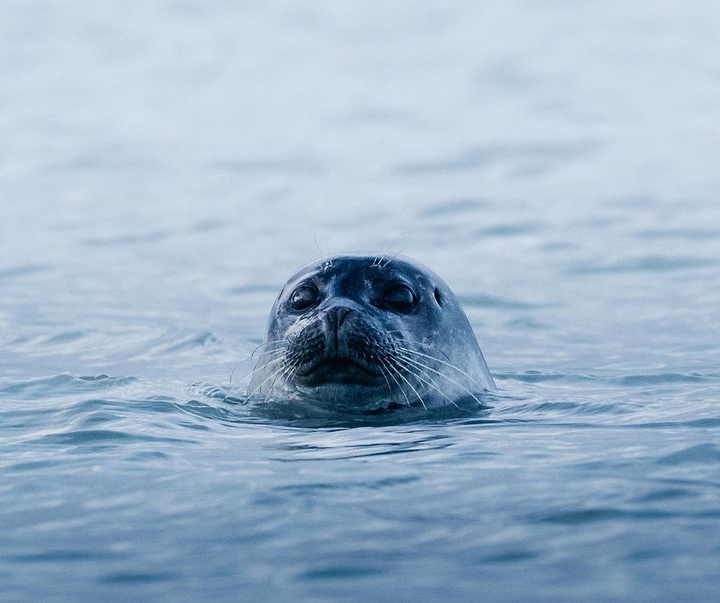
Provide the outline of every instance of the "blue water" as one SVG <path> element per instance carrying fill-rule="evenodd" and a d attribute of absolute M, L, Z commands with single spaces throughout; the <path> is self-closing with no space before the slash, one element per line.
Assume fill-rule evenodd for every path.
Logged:
<path fill-rule="evenodd" d="M 720 11 L 717 2 L 461 2 L 147 2 L 8 0 L 0 3 L 0 583 L 2 601 L 711 601 L 720 599 Z M 249 408 L 235 397 L 250 370 L 273 301 L 285 279 L 302 265 L 332 252 L 402 252 L 439 272 L 462 300 L 499 389 L 488 410 L 466 417 L 417 416 L 397 422 L 309 421 Z"/>

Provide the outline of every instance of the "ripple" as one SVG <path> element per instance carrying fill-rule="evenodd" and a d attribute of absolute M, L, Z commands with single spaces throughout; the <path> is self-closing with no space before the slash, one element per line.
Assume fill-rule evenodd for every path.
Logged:
<path fill-rule="evenodd" d="M 411 453 L 444 451 L 453 446 L 453 438 L 445 434 L 428 433 L 424 431 L 419 434 L 412 431 L 389 432 L 372 430 L 366 430 L 359 433 L 354 433 L 344 429 L 330 431 L 320 444 L 312 431 L 306 436 L 313 439 L 309 445 L 305 440 L 303 431 L 303 441 L 299 443 L 281 443 L 276 448 L 281 455 L 278 460 L 285 462 L 301 462 L 307 460 L 331 461 L 353 459 L 366 459 Z M 417 476 L 402 475 L 391 479 L 385 478 L 367 480 L 363 482 L 370 487 L 379 489 L 388 486 L 414 481 Z"/>
<path fill-rule="evenodd" d="M 694 256 L 667 256 L 654 255 L 625 260 L 610 264 L 604 264 L 588 262 L 576 264 L 567 269 L 567 274 L 591 274 L 637 272 L 662 272 L 704 268 L 718 265 L 718 261 Z"/>
<path fill-rule="evenodd" d="M 618 519 L 623 516 L 622 512 L 613 508 L 591 508 L 589 509 L 574 510 L 551 513 L 537 517 L 533 517 L 533 520 L 548 523 L 557 523 L 567 525 L 573 525 L 599 522 Z"/>
<path fill-rule="evenodd" d="M 535 222 L 522 222 L 518 223 L 504 223 L 492 225 L 485 228 L 474 231 L 472 237 L 501 237 L 501 238 L 533 234 L 543 229 L 543 225 Z"/>
<path fill-rule="evenodd" d="M 634 499 L 635 502 L 649 503 L 670 501 L 688 498 L 697 498 L 698 494 L 687 488 L 676 488 L 663 488 Z"/>
<path fill-rule="evenodd" d="M 61 461 L 57 459 L 51 459 L 53 460 L 31 461 L 25 461 L 3 466 L 3 471 L 10 473 L 26 473 L 35 474 L 51 467 L 58 465 Z"/>
<path fill-rule="evenodd" d="M 490 308 L 513 309 L 532 309 L 541 307 L 540 305 L 512 299 L 485 295 L 476 295 L 462 294 L 457 296 L 462 305 L 467 307 Z"/>
<path fill-rule="evenodd" d="M 513 380 L 528 383 L 539 383 L 553 381 L 564 380 L 568 379 L 568 375 L 563 373 L 551 372 L 545 373 L 543 372 L 530 370 L 522 373 L 495 373 L 495 377 L 500 380 Z M 579 380 L 585 380 L 589 381 L 595 379 L 591 377 L 574 375 L 572 379 Z"/>
<path fill-rule="evenodd" d="M 49 345 L 62 345 L 76 342 L 87 336 L 87 333 L 83 331 L 67 331 L 47 337 L 44 342 Z"/>
<path fill-rule="evenodd" d="M 608 380 L 620 386 L 641 387 L 667 384 L 686 383 L 698 383 L 711 381 L 710 377 L 696 373 L 682 374 L 684 373 L 662 373 L 658 374 L 650 374 L 628 375 Z"/>
<path fill-rule="evenodd" d="M 633 374 L 618 376 L 609 375 L 575 374 L 556 372 L 545 372 L 529 370 L 521 373 L 510 372 L 493 374 L 499 380 L 508 380 L 529 383 L 540 383 L 558 381 L 565 381 L 570 384 L 583 384 L 610 385 L 622 387 L 641 387 L 656 386 L 666 384 L 681 384 L 712 383 L 717 381 L 718 376 L 714 374 L 706 374 L 694 372 L 688 373 L 659 373 Z"/>
<path fill-rule="evenodd" d="M 514 564 L 518 562 L 528 561 L 542 556 L 539 552 L 532 550 L 518 549 L 487 555 L 481 558 L 484 563 L 497 564 Z"/>
<path fill-rule="evenodd" d="M 178 579 L 178 574 L 167 572 L 116 572 L 107 574 L 100 578 L 100 582 L 109 585 L 130 585 L 137 584 L 141 585 L 158 582 L 166 582 Z"/>
<path fill-rule="evenodd" d="M 321 569 L 311 570 L 303 573 L 298 576 L 300 579 L 313 581 L 322 580 L 337 580 L 358 579 L 365 578 L 369 576 L 380 575 L 387 573 L 387 568 L 367 567 L 362 567 L 354 565 L 332 565 Z"/>
<path fill-rule="evenodd" d="M 102 237 L 90 237 L 83 240 L 82 245 L 89 247 L 125 247 L 129 245 L 133 245 L 145 243 L 154 243 L 163 241 L 172 237 L 174 233 L 168 230 L 152 230 L 143 233 L 131 232 Z"/>
<path fill-rule="evenodd" d="M 247 420 L 248 414 L 243 405 L 236 407 L 224 407 L 213 404 L 206 403 L 198 400 L 190 400 L 183 403 L 178 402 L 174 406 L 182 412 L 201 418 L 217 421 L 235 423 Z"/>
<path fill-rule="evenodd" d="M 629 408 L 626 404 L 616 403 L 569 402 L 567 400 L 562 402 L 543 402 L 528 404 L 523 404 L 515 405 L 511 408 L 497 411 L 497 415 L 506 412 L 514 412 L 553 413 L 575 415 L 585 415 L 589 416 L 593 415 L 610 414 L 628 414 L 634 412 L 635 408 Z"/>
<path fill-rule="evenodd" d="M 671 229 L 651 228 L 637 232 L 637 236 L 645 238 L 658 239 L 681 239 L 698 241 L 702 241 L 710 239 L 720 239 L 720 229 L 714 228 L 677 228 Z"/>
<path fill-rule="evenodd" d="M 686 448 L 663 457 L 656 461 L 657 464 L 670 466 L 686 464 L 717 464 L 720 460 L 720 448 L 711 444 L 702 444 Z"/>
<path fill-rule="evenodd" d="M 109 444 L 132 441 L 143 442 L 187 442 L 187 440 L 176 438 L 152 436 L 145 434 L 131 433 L 113 430 L 73 430 L 75 431 L 64 432 L 45 435 L 34 440 L 35 443 L 40 444 L 71 446 L 81 446 L 100 443 L 105 444 Z"/>
<path fill-rule="evenodd" d="M 567 525 L 579 525 L 621 520 L 631 518 L 635 520 L 654 520 L 686 515 L 684 511 L 676 513 L 671 511 L 663 511 L 643 509 L 638 511 L 631 511 L 610 507 L 594 507 L 592 508 L 563 511 L 532 516 L 531 520 L 543 523 L 551 523 Z"/>
<path fill-rule="evenodd" d="M 434 205 L 419 212 L 419 216 L 425 218 L 433 218 L 459 215 L 463 215 L 484 209 L 489 206 L 489 202 L 473 199 L 458 199 L 458 200 L 442 202 Z"/>
<path fill-rule="evenodd" d="M 207 165 L 211 170 L 248 175 L 297 173 L 295 174 L 319 174 L 323 171 L 321 162 L 314 158 L 297 156 L 289 158 L 275 159 L 219 159 L 211 162 Z"/>
<path fill-rule="evenodd" d="M 91 392 L 106 391 L 114 388 L 127 386 L 137 382 L 137 377 L 111 377 L 104 374 L 92 376 L 75 376 L 64 373 L 57 375 L 28 380 L 8 382 L 0 387 L 0 393 L 16 399 L 30 400 L 56 397 L 60 395 L 66 395 Z"/>
<path fill-rule="evenodd" d="M 44 264 L 28 264 L 26 265 L 18 266 L 11 268 L 0 270 L 0 283 L 4 283 L 11 279 L 46 272 L 51 270 L 51 266 Z"/>
<path fill-rule="evenodd" d="M 199 348 L 207 348 L 217 346 L 223 344 L 223 339 L 206 330 L 202 332 L 193 334 L 186 336 L 175 342 L 167 344 L 164 348 L 165 353 L 181 352 L 189 350 L 193 350 Z"/>
<path fill-rule="evenodd" d="M 21 563 L 45 563 L 75 561 L 96 561 L 121 558 L 126 555 L 100 550 L 70 549 L 51 549 L 34 553 L 15 555 L 10 558 L 14 561 Z"/>
<path fill-rule="evenodd" d="M 500 144 L 480 146 L 470 148 L 455 157 L 410 163 L 401 164 L 394 170 L 401 175 L 418 175 L 448 172 L 480 171 L 500 162 L 510 162 L 525 167 L 531 166 L 534 171 L 540 171 L 547 170 L 564 161 L 573 160 L 590 155 L 600 147 L 596 141 L 585 141 L 564 143 L 559 141 L 552 144 Z"/>
<path fill-rule="evenodd" d="M 489 406 L 480 407 L 475 400 L 458 400 L 456 405 L 447 405 L 442 407 L 430 408 L 400 406 L 382 410 L 376 413 L 372 412 L 359 413 L 352 408 L 342 408 L 322 406 L 306 400 L 270 400 L 266 401 L 250 401 L 244 406 L 246 414 L 239 421 L 259 421 L 283 426 L 312 429 L 321 429 L 400 426 L 404 425 L 442 423 L 454 420 L 465 420 L 481 416 L 489 411 Z"/>

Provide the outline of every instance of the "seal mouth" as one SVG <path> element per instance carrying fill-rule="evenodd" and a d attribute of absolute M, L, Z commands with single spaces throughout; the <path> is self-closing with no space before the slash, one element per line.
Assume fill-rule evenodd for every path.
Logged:
<path fill-rule="evenodd" d="M 384 380 L 382 372 L 375 371 L 368 365 L 347 357 L 330 357 L 320 359 L 314 362 L 305 370 L 297 374 L 303 378 L 307 385 L 319 385 L 327 383 L 370 384 L 375 385 L 379 381 Z"/>

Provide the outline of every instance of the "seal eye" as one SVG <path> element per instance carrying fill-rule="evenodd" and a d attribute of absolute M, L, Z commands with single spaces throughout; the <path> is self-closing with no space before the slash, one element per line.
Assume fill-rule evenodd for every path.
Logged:
<path fill-rule="evenodd" d="M 308 285 L 301 285 L 290 295 L 289 303 L 292 309 L 296 311 L 302 311 L 307 309 L 317 302 L 319 294 L 316 288 Z"/>
<path fill-rule="evenodd" d="M 385 305 L 397 311 L 404 312 L 408 311 L 415 305 L 416 301 L 415 295 L 411 289 L 405 285 L 394 285 L 390 287 L 383 293 L 382 300 Z"/>

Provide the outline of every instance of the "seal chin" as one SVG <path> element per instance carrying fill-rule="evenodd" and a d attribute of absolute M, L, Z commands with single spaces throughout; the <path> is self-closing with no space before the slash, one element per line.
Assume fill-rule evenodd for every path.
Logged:
<path fill-rule="evenodd" d="M 304 400 L 311 400 L 320 407 L 325 406 L 340 411 L 358 411 L 362 412 L 375 411 L 386 408 L 396 398 L 388 390 L 384 380 L 381 384 L 367 381 L 361 382 L 350 380 L 334 379 L 318 383 L 311 386 L 298 381 L 295 382 L 295 394 Z"/>

